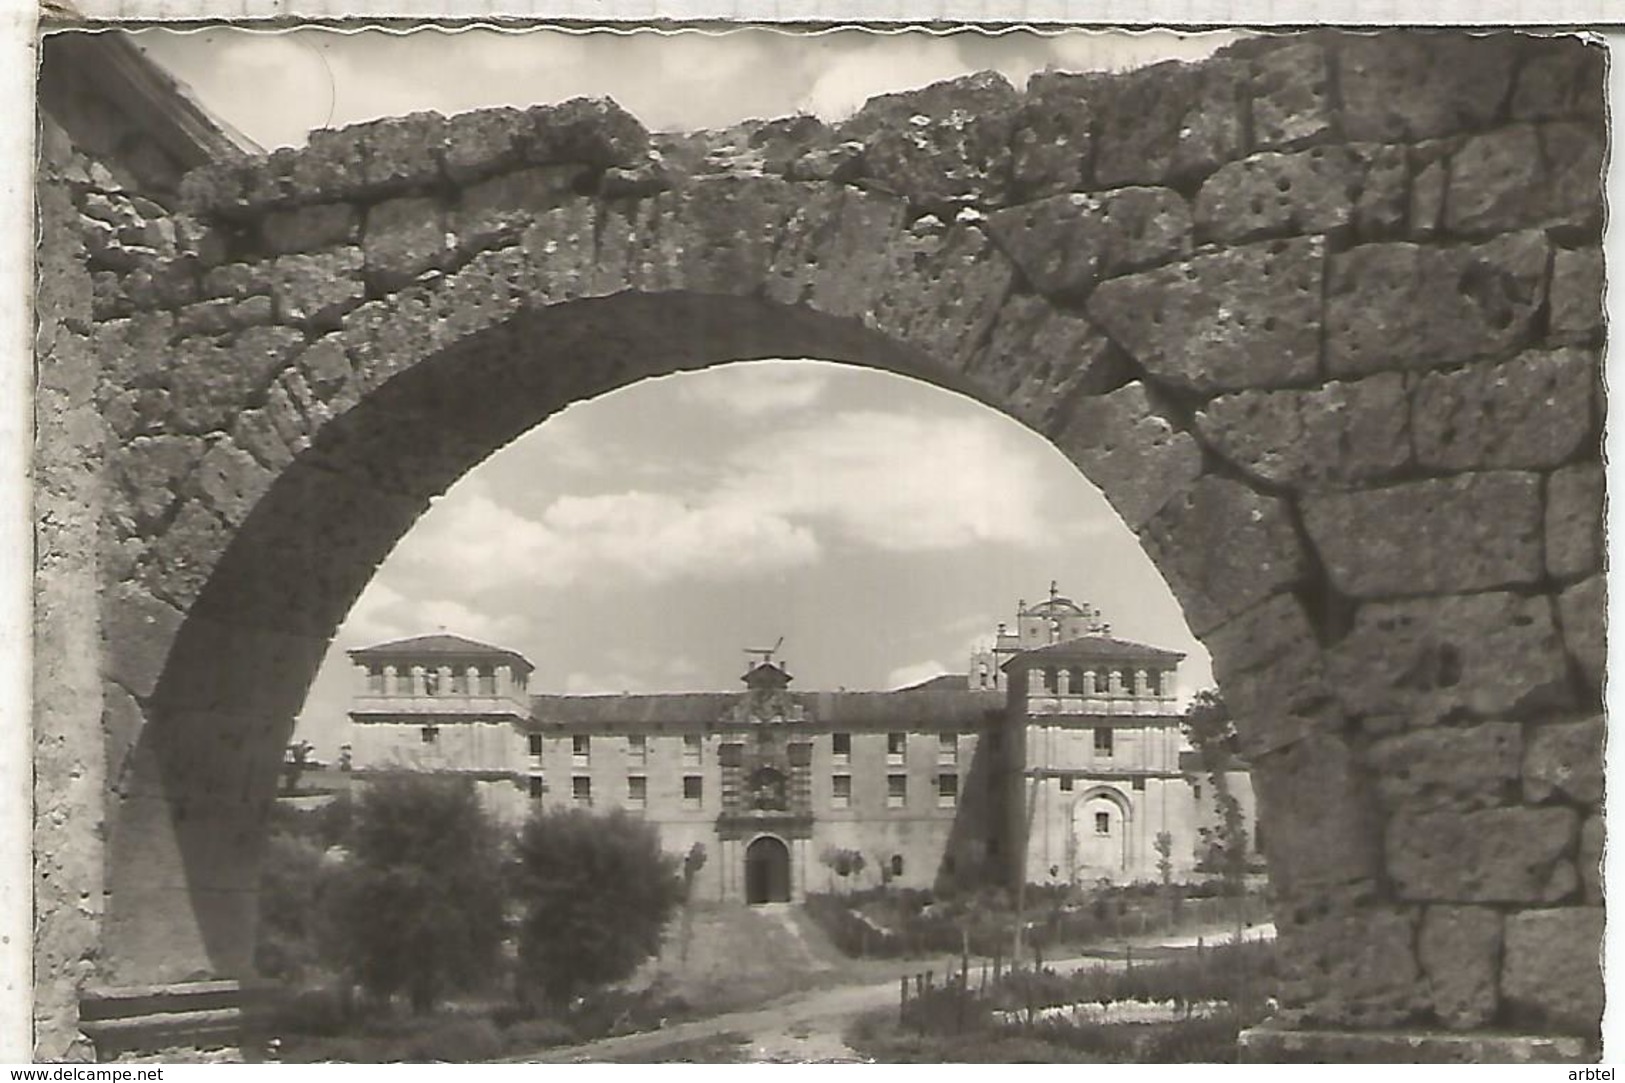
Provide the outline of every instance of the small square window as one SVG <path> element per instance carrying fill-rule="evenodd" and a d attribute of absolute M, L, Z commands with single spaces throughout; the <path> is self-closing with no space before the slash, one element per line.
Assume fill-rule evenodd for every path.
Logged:
<path fill-rule="evenodd" d="M 835 762 L 839 764 L 845 764 L 850 762 L 851 752 L 851 734 L 842 732 L 832 733 L 832 755 Z"/>
<path fill-rule="evenodd" d="M 439 732 L 439 727 L 432 725 L 426 725 L 420 728 L 420 739 L 422 744 L 433 744 L 437 743 Z"/>
<path fill-rule="evenodd" d="M 904 871 L 904 857 L 900 854 L 895 854 L 891 857 L 890 864 L 890 872 L 893 877 L 899 877 L 903 875 Z"/>
<path fill-rule="evenodd" d="M 831 798 L 831 805 L 835 808 L 847 808 L 851 806 L 852 786 L 852 777 L 848 775 L 836 775 L 832 777 Z"/>
<path fill-rule="evenodd" d="M 478 672 L 477 677 L 477 693 L 481 695 L 496 695 L 496 678 L 494 670 Z"/>
<path fill-rule="evenodd" d="M 958 735 L 954 733 L 941 733 L 938 739 L 939 748 L 938 753 L 939 763 L 956 763 L 958 758 Z"/>
<path fill-rule="evenodd" d="M 1112 756 L 1114 744 L 1113 730 L 1106 726 L 1094 727 L 1093 736 L 1093 745 L 1096 756 Z"/>
<path fill-rule="evenodd" d="M 545 787 L 543 775 L 531 775 L 528 779 L 528 784 L 529 796 L 534 799 L 542 798 L 545 794 Z"/>
<path fill-rule="evenodd" d="M 949 773 L 943 773 L 938 776 L 938 807 L 953 807 L 957 804 L 958 788 L 959 779 L 957 774 Z"/>
<path fill-rule="evenodd" d="M 1131 784 L 1134 791 L 1143 792 L 1146 790 L 1146 780 L 1142 777 L 1137 777 L 1133 779 Z"/>
<path fill-rule="evenodd" d="M 1202 787 L 1200 783 L 1195 783 L 1193 786 L 1193 795 L 1196 801 L 1200 801 L 1202 797 Z"/>
<path fill-rule="evenodd" d="M 1075 780 L 1073 776 L 1069 775 L 1063 775 L 1060 780 L 1060 788 L 1062 792 L 1073 792 L 1075 787 Z"/>
<path fill-rule="evenodd" d="M 702 740 L 701 735 L 692 734 L 683 736 L 683 744 L 682 761 L 684 765 L 695 766 L 701 764 Z"/>
<path fill-rule="evenodd" d="M 1102 811 L 1094 814 L 1096 835 L 1110 835 L 1110 813 Z"/>
<path fill-rule="evenodd" d="M 899 763 L 903 762 L 906 750 L 907 734 L 894 732 L 887 735 L 887 747 L 888 763 Z"/>
<path fill-rule="evenodd" d="M 703 801 L 703 780 L 701 776 L 695 775 L 689 775 L 683 777 L 683 799 L 686 806 L 691 807 L 699 807 Z"/>
<path fill-rule="evenodd" d="M 644 807 L 647 802 L 647 778 L 643 776 L 629 776 L 627 780 L 628 792 L 628 803 L 635 807 Z"/>
<path fill-rule="evenodd" d="M 528 747 L 529 755 L 533 757 L 540 757 L 543 753 L 543 736 L 538 733 L 533 733 L 528 735 Z"/>
<path fill-rule="evenodd" d="M 889 808 L 900 808 L 906 806 L 907 796 L 907 775 L 893 774 L 887 776 L 887 803 Z"/>
<path fill-rule="evenodd" d="M 648 747 L 647 736 L 641 735 L 632 735 L 627 738 L 627 752 L 629 761 L 640 765 L 646 763 Z"/>
<path fill-rule="evenodd" d="M 586 776 L 573 776 L 572 781 L 572 799 L 579 804 L 588 805 L 592 804 L 592 793 L 591 778 Z"/>
<path fill-rule="evenodd" d="M 586 766 L 590 759 L 590 737 L 586 735 L 573 735 L 572 740 L 572 760 L 574 766 Z"/>

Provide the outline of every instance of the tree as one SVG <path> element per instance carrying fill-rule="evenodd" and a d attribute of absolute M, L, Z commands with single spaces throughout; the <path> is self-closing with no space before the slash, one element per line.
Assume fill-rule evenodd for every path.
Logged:
<path fill-rule="evenodd" d="M 682 867 L 683 887 L 683 916 L 681 934 L 680 962 L 686 965 L 692 932 L 693 901 L 692 897 L 694 880 L 706 863 L 707 853 L 703 843 L 696 841 L 692 845 L 684 858 Z"/>
<path fill-rule="evenodd" d="M 1244 815 L 1239 801 L 1230 790 L 1228 776 L 1238 751 L 1238 740 L 1232 716 L 1220 693 L 1211 689 L 1197 693 L 1187 711 L 1184 730 L 1210 778 L 1219 819 L 1215 827 L 1200 829 L 1204 850 L 1199 855 L 1199 865 L 1220 872 L 1226 894 L 1237 897 L 1237 939 L 1241 936 L 1242 914 L 1241 897 L 1244 892 L 1248 842 Z"/>
<path fill-rule="evenodd" d="M 310 765 L 310 757 L 315 747 L 308 742 L 302 740 L 288 745 L 286 749 L 281 773 L 282 789 L 283 793 L 294 793 L 303 774 Z"/>
<path fill-rule="evenodd" d="M 629 977 L 642 962 L 658 953 L 663 930 L 685 895 L 676 859 L 662 851 L 656 828 L 617 809 L 605 816 L 576 808 L 562 811 L 538 810 L 525 825 L 520 839 L 515 894 L 524 911 L 519 940 L 522 992 L 539 992 L 541 999 L 557 1009 L 586 991 Z"/>
<path fill-rule="evenodd" d="M 334 940 L 325 927 L 327 891 L 333 879 L 333 871 L 324 864 L 324 848 L 309 831 L 298 831 L 298 825 L 272 826 L 261 868 L 259 924 L 255 956 L 256 968 L 263 976 L 297 982 L 320 965 Z"/>
<path fill-rule="evenodd" d="M 384 999 L 405 992 L 415 1012 L 424 1014 L 450 991 L 478 988 L 494 974 L 504 936 L 503 870 L 499 828 L 489 819 L 467 781 L 405 774 L 371 782 L 355 804 L 347 844 L 349 854 L 334 893 L 335 926 L 341 932 L 340 955 L 352 976 L 373 996 Z"/>

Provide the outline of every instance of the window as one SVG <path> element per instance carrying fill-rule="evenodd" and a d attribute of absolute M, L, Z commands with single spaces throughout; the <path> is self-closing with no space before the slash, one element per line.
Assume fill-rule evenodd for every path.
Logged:
<path fill-rule="evenodd" d="M 420 731 L 420 739 L 423 744 L 437 744 L 439 730 L 437 726 L 431 725 L 424 725 Z"/>
<path fill-rule="evenodd" d="M 648 747 L 647 736 L 641 735 L 632 735 L 627 738 L 627 754 L 630 762 L 637 765 L 646 764 Z"/>
<path fill-rule="evenodd" d="M 1113 756 L 1113 730 L 1107 726 L 1094 727 L 1093 734 L 1093 743 L 1094 751 L 1097 756 Z"/>
<path fill-rule="evenodd" d="M 1069 668 L 1069 692 L 1074 695 L 1080 695 L 1086 692 L 1085 686 L 1084 671 L 1079 667 Z"/>
<path fill-rule="evenodd" d="M 543 736 L 538 733 L 533 733 L 528 735 L 528 747 L 529 755 L 533 757 L 540 757 L 543 753 Z"/>
<path fill-rule="evenodd" d="M 903 762 L 906 750 L 907 734 L 894 732 L 887 735 L 887 747 L 888 763 L 898 764 Z"/>
<path fill-rule="evenodd" d="M 543 797 L 545 793 L 544 777 L 540 775 L 531 775 L 528 779 L 528 784 L 529 796 L 534 799 L 538 799 Z"/>
<path fill-rule="evenodd" d="M 1063 775 L 1060 780 L 1060 788 L 1062 792 L 1073 792 L 1075 784 L 1074 776 L 1068 775 Z"/>
<path fill-rule="evenodd" d="M 701 763 L 702 739 L 700 735 L 691 734 L 683 736 L 682 763 L 687 766 L 697 766 Z"/>
<path fill-rule="evenodd" d="M 440 694 L 441 688 L 441 674 L 438 668 L 425 668 L 423 674 L 423 681 L 424 695 L 433 696 Z"/>
<path fill-rule="evenodd" d="M 476 679 L 477 683 L 477 694 L 484 695 L 496 695 L 496 680 L 494 667 L 478 671 Z"/>
<path fill-rule="evenodd" d="M 592 805 L 592 793 L 591 778 L 586 776 L 573 776 L 572 781 L 572 798 L 577 804 Z"/>
<path fill-rule="evenodd" d="M 1043 686 L 1044 690 L 1052 693 L 1058 691 L 1058 671 L 1052 667 L 1048 667 L 1043 670 Z"/>
<path fill-rule="evenodd" d="M 574 766 L 587 766 L 590 760 L 590 737 L 586 735 L 572 735 L 572 760 Z"/>
<path fill-rule="evenodd" d="M 1095 823 L 1095 831 L 1097 835 L 1110 835 L 1110 813 L 1103 811 L 1095 813 L 1094 817 Z"/>
<path fill-rule="evenodd" d="M 957 804 L 958 788 L 958 775 L 953 773 L 944 773 L 938 775 L 938 807 L 946 808 L 953 807 Z"/>
<path fill-rule="evenodd" d="M 627 782 L 628 804 L 634 807 L 644 807 L 647 802 L 647 777 L 639 775 L 628 776 Z"/>
<path fill-rule="evenodd" d="M 904 869 L 904 857 L 898 853 L 891 856 L 890 865 L 890 869 L 892 877 L 899 877 L 903 875 Z"/>
<path fill-rule="evenodd" d="M 384 672 L 379 667 L 373 667 L 368 670 L 366 686 L 367 693 L 378 695 L 386 694 Z"/>
<path fill-rule="evenodd" d="M 450 689 L 452 694 L 463 695 L 468 694 L 468 676 L 466 668 L 458 667 L 453 669 L 451 674 Z"/>
<path fill-rule="evenodd" d="M 958 757 L 958 746 L 957 733 L 941 733 L 939 738 L 938 763 L 949 764 L 957 763 Z"/>
<path fill-rule="evenodd" d="M 851 806 L 852 784 L 852 777 L 848 775 L 834 775 L 831 780 L 831 806 L 835 808 L 847 808 Z"/>
<path fill-rule="evenodd" d="M 1146 790 L 1146 780 L 1142 777 L 1137 777 L 1132 780 L 1132 788 L 1134 791 L 1143 792 Z"/>
<path fill-rule="evenodd" d="M 900 774 L 888 775 L 887 804 L 889 808 L 899 808 L 906 805 L 907 795 L 907 776 Z"/>
<path fill-rule="evenodd" d="M 688 775 L 683 777 L 683 799 L 685 807 L 695 808 L 700 807 L 703 802 L 703 780 L 701 776 L 695 775 Z"/>
<path fill-rule="evenodd" d="M 851 734 L 842 732 L 832 733 L 832 756 L 835 763 L 842 765 L 849 764 L 851 755 Z"/>
<path fill-rule="evenodd" d="M 984 689 L 991 687 L 990 680 L 989 665 L 984 662 L 980 662 L 977 667 L 978 687 Z"/>
<path fill-rule="evenodd" d="M 1200 783 L 1193 783 L 1193 795 L 1196 801 L 1200 801 L 1202 797 L 1202 787 Z"/>
<path fill-rule="evenodd" d="M 396 670 L 394 684 L 394 691 L 396 695 L 408 696 L 413 695 L 412 674 L 409 669 L 404 671 Z"/>

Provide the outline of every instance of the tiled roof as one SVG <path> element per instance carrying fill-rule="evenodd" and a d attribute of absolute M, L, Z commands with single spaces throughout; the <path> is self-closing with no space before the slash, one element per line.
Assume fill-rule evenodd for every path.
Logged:
<path fill-rule="evenodd" d="M 517 652 L 483 643 L 457 635 L 440 633 L 399 640 L 349 651 L 349 656 L 354 660 L 387 659 L 428 656 L 447 658 L 490 659 L 499 658 L 520 663 L 527 672 L 533 669 L 531 663 Z"/>
<path fill-rule="evenodd" d="M 1054 660 L 1158 660 L 1177 661 L 1186 657 L 1183 653 L 1103 635 L 1088 635 L 1022 652 L 1005 664 L 1004 668 L 1008 670 L 1021 664 Z"/>
<path fill-rule="evenodd" d="M 969 680 L 967 674 L 954 674 L 944 673 L 896 690 L 900 692 L 931 691 L 970 691 Z"/>

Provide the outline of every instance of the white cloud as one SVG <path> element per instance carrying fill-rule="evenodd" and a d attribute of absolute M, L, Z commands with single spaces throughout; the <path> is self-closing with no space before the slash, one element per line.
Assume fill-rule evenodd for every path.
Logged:
<path fill-rule="evenodd" d="M 806 408 L 820 400 L 830 380 L 831 370 L 827 364 L 814 362 L 769 361 L 733 365 L 686 374 L 676 378 L 676 388 L 681 398 L 743 415 L 777 414 Z"/>
<path fill-rule="evenodd" d="M 949 667 L 936 660 L 928 660 L 894 668 L 886 676 L 884 686 L 889 689 L 908 687 L 952 671 Z"/>
<path fill-rule="evenodd" d="M 965 74 L 965 66 L 952 39 L 922 35 L 876 39 L 864 34 L 868 41 L 841 36 L 838 48 L 830 48 L 828 61 L 820 67 L 818 76 L 800 102 L 802 108 L 827 120 L 841 120 L 852 114 L 872 96 L 915 88 Z"/>

